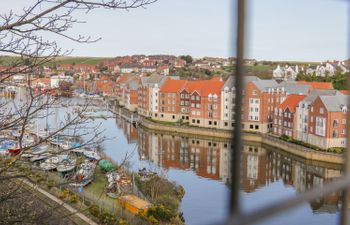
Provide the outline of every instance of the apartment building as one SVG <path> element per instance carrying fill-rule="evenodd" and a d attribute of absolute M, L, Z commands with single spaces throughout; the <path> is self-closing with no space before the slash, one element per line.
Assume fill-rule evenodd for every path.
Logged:
<path fill-rule="evenodd" d="M 296 123 L 297 123 L 295 128 L 296 132 L 296 139 L 304 142 L 308 142 L 309 138 L 309 110 L 312 104 L 318 96 L 329 96 L 334 95 L 338 92 L 335 90 L 328 90 L 316 89 L 312 91 L 302 101 L 301 100 L 296 108 Z"/>
<path fill-rule="evenodd" d="M 130 111 L 135 111 L 137 110 L 138 102 L 138 88 L 140 80 L 141 79 L 137 76 L 134 76 L 125 81 L 124 99 L 123 100 L 125 108 L 129 110 Z"/>
<path fill-rule="evenodd" d="M 179 120 L 188 121 L 190 125 L 208 127 L 219 128 L 221 111 L 221 90 L 224 83 L 221 79 L 214 78 L 210 80 L 197 80 L 193 81 L 181 80 L 176 80 L 170 79 L 166 81 L 159 91 L 160 95 L 159 102 L 160 115 L 159 120 L 170 121 L 175 122 Z"/>
<path fill-rule="evenodd" d="M 230 130 L 228 129 L 233 129 L 234 125 L 234 116 L 235 96 L 236 96 L 234 84 L 235 80 L 233 76 L 230 76 L 223 86 L 221 90 L 221 114 L 220 118 L 221 118 L 220 124 L 220 128 Z"/>
<path fill-rule="evenodd" d="M 278 135 L 284 135 L 288 136 L 292 138 L 296 138 L 296 132 L 295 128 L 297 124 L 296 115 L 296 107 L 299 103 L 299 102 L 305 98 L 305 95 L 299 95 L 293 94 L 288 96 L 287 96 L 285 100 L 276 107 L 275 106 L 273 117 L 273 133 L 277 134 Z"/>
<path fill-rule="evenodd" d="M 186 80 L 181 80 L 167 79 L 162 86 L 159 91 L 159 96 L 158 105 L 159 113 L 155 113 L 152 117 L 153 119 L 158 120 L 175 122 L 182 118 L 180 114 L 181 110 L 180 101 L 180 92 L 188 81 Z"/>
<path fill-rule="evenodd" d="M 309 113 L 309 117 L 310 119 L 308 123 L 309 129 L 309 134 L 308 143 L 318 146 L 324 149 L 335 147 L 346 147 L 346 127 L 347 119 L 346 121 L 348 96 L 338 92 L 334 95 L 326 96 L 318 96 L 315 100 L 310 106 Z"/>
<path fill-rule="evenodd" d="M 189 125 L 214 128 L 219 128 L 221 111 L 221 90 L 224 84 L 224 82 L 220 79 L 214 78 L 210 80 L 190 81 L 186 84 L 186 88 L 190 94 L 190 104 Z"/>
<path fill-rule="evenodd" d="M 151 75 L 153 76 L 145 77 L 141 77 L 138 89 L 138 112 L 139 114 L 147 117 L 151 117 L 156 114 L 158 114 L 159 110 L 158 97 L 160 88 L 168 78 L 168 77 L 160 75 Z"/>
<path fill-rule="evenodd" d="M 124 105 L 125 105 L 124 101 L 125 97 L 126 85 L 126 81 L 130 79 L 135 76 L 131 74 L 124 74 L 120 76 L 119 76 L 116 81 L 115 89 L 116 95 L 115 93 L 116 98 L 118 101 L 119 105 L 123 106 Z"/>
<path fill-rule="evenodd" d="M 274 80 L 260 80 L 251 81 L 246 84 L 244 90 L 243 105 L 242 126 L 243 130 L 260 132 L 263 133 L 267 133 L 271 129 L 272 125 L 272 118 L 270 118 L 270 102 L 271 98 L 272 88 L 278 87 L 278 83 Z"/>

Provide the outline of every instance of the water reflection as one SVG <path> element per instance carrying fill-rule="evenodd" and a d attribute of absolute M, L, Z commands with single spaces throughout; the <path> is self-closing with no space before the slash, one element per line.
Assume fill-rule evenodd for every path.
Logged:
<path fill-rule="evenodd" d="M 185 136 L 178 136 L 151 131 L 144 129 L 138 129 L 123 120 L 117 119 L 118 126 L 123 129 L 125 135 L 129 143 L 133 143 L 138 142 L 138 151 L 140 160 L 147 160 L 160 167 L 166 169 L 171 169 L 189 170 L 194 171 L 197 176 L 226 183 L 230 183 L 230 142 L 222 140 L 207 139 Z M 285 188 L 292 187 L 298 193 L 311 189 L 313 187 L 321 187 L 326 183 L 331 181 L 341 175 L 340 166 L 332 164 L 318 163 L 301 159 L 277 149 L 257 143 L 245 143 L 242 151 L 241 168 L 241 188 L 244 193 L 251 193 L 255 192 L 259 189 L 266 188 L 276 182 L 283 182 Z M 340 202 L 340 197 L 337 192 L 332 195 L 310 202 L 310 206 L 315 213 L 334 213 L 338 211 L 338 205 Z"/>

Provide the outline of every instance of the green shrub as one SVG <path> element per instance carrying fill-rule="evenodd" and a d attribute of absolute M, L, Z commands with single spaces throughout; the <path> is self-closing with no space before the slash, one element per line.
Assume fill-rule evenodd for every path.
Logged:
<path fill-rule="evenodd" d="M 178 214 L 179 200 L 174 197 L 167 195 L 162 195 L 156 200 L 155 205 L 164 206 L 164 207 L 171 215 L 172 218 Z"/>
<path fill-rule="evenodd" d="M 153 216 L 156 220 L 161 221 L 170 221 L 171 218 L 175 216 L 174 215 L 171 211 L 172 210 L 167 209 L 164 205 L 160 204 L 156 205 L 154 205 L 154 206 L 148 209 L 147 213 L 147 217 L 149 218 Z"/>
<path fill-rule="evenodd" d="M 99 211 L 99 207 L 96 205 L 91 205 L 89 209 L 89 213 L 95 217 L 97 217 L 98 219 L 100 212 Z"/>
<path fill-rule="evenodd" d="M 79 197 L 75 194 L 72 194 L 70 197 L 70 202 L 73 203 L 77 203 L 79 201 Z"/>

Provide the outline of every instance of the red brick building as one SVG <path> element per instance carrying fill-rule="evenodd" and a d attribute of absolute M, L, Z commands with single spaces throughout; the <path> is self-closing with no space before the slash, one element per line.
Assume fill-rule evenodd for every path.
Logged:
<path fill-rule="evenodd" d="M 297 120 L 296 115 L 296 108 L 300 101 L 304 99 L 306 95 L 298 95 L 292 94 L 294 95 L 289 95 L 285 100 L 276 107 L 275 107 L 273 115 L 273 133 L 280 135 L 284 135 L 288 136 L 292 138 L 296 138 L 296 129 L 295 129 L 297 124 L 296 121 Z"/>

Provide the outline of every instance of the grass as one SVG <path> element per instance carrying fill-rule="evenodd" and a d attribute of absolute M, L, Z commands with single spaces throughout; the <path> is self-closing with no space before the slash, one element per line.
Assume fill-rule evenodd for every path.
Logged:
<path fill-rule="evenodd" d="M 79 57 L 67 56 L 65 57 L 58 57 L 52 61 L 45 64 L 45 65 L 49 66 L 53 66 L 55 64 L 88 64 L 93 65 L 98 64 L 104 61 L 105 60 L 111 59 L 113 58 L 101 57 Z M 0 65 L 11 65 L 15 63 L 15 62 L 19 62 L 21 59 L 21 57 L 15 56 L 0 56 Z"/>
<path fill-rule="evenodd" d="M 179 123 L 175 122 L 163 121 L 156 120 L 149 118 L 145 118 L 148 120 L 152 122 L 164 125 L 177 126 L 179 125 L 180 127 Z"/>
<path fill-rule="evenodd" d="M 106 195 L 104 190 L 107 184 L 107 179 L 105 175 L 97 165 L 95 173 L 95 177 L 92 183 L 88 185 L 84 188 L 84 192 L 88 194 L 89 195 L 93 196 L 98 199 L 112 205 L 113 204 L 117 205 L 116 202 L 116 200 L 111 198 Z"/>
<path fill-rule="evenodd" d="M 245 67 L 248 72 L 265 72 L 272 71 L 275 67 L 271 65 L 258 65 L 254 66 L 247 66 Z"/>
<path fill-rule="evenodd" d="M 294 139 L 291 138 L 287 136 L 283 135 L 279 137 L 279 139 L 295 144 L 318 151 L 333 153 L 338 154 L 342 154 L 344 152 L 345 148 L 337 147 L 335 147 L 327 149 L 323 149 L 317 146 Z"/>

